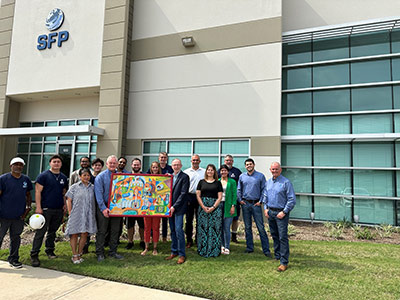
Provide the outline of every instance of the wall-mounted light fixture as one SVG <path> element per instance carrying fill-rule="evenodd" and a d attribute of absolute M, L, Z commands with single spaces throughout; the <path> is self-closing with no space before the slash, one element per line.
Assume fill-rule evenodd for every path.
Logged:
<path fill-rule="evenodd" d="M 191 36 L 186 36 L 188 37 L 183 37 L 182 39 L 182 43 L 184 47 L 191 47 L 195 46 L 195 41 L 193 37 Z"/>

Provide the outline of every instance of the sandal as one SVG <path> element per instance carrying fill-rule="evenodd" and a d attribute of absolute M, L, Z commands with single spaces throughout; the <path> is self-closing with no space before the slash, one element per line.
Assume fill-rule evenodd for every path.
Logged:
<path fill-rule="evenodd" d="M 155 249 L 153 249 L 152 255 L 154 256 L 158 255 L 158 252 L 156 247 Z"/>
<path fill-rule="evenodd" d="M 72 256 L 71 260 L 73 264 L 80 264 L 81 262 L 79 256 L 79 254 L 75 254 L 77 255 L 72 255 Z"/>
<path fill-rule="evenodd" d="M 84 253 L 80 253 L 79 255 L 78 253 L 80 262 L 83 262 L 85 260 L 82 258 L 83 254 Z"/>
<path fill-rule="evenodd" d="M 145 249 L 142 253 L 141 251 L 141 255 L 144 256 L 147 254 L 148 250 L 149 249 Z"/>

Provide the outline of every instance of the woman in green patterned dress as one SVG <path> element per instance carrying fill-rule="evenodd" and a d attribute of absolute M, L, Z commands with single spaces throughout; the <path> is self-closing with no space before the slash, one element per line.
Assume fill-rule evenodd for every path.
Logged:
<path fill-rule="evenodd" d="M 197 238 L 198 254 L 204 257 L 215 257 L 220 255 L 221 251 L 222 225 L 222 210 L 219 205 L 221 201 L 223 189 L 220 181 L 218 181 L 218 177 L 215 165 L 209 164 L 206 169 L 205 178 L 198 183 L 196 194 L 199 205 L 198 213 Z"/>

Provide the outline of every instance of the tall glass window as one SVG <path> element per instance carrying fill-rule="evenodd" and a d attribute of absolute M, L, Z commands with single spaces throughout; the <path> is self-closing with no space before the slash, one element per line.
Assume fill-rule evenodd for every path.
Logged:
<path fill-rule="evenodd" d="M 364 25 L 327 30 L 325 34 L 322 30 L 296 36 L 288 36 L 286 40 L 296 40 L 303 39 L 308 35 L 310 40 L 292 43 L 283 43 L 282 98 L 282 116 L 281 127 L 282 136 L 281 159 L 284 173 L 293 183 L 300 205 L 295 207 L 291 215 L 295 218 L 309 219 L 309 214 L 313 209 L 316 219 L 333 221 L 344 218 L 351 219 L 358 214 L 361 223 L 379 224 L 384 223 L 400 225 L 400 145 L 395 134 L 400 133 L 400 113 L 394 110 L 400 109 L 400 58 L 390 55 L 400 53 L 400 29 L 382 30 L 380 24 L 371 24 L 368 28 L 368 32 L 360 32 L 366 28 Z M 291 136 L 290 142 L 285 140 L 285 136 Z"/>

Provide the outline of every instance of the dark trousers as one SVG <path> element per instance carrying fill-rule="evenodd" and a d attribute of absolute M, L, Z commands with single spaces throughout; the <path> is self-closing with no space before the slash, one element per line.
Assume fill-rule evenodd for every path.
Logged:
<path fill-rule="evenodd" d="M 168 218 L 162 218 L 162 236 L 163 238 L 167 238 L 168 232 Z"/>
<path fill-rule="evenodd" d="M 106 218 L 101 211 L 97 208 L 96 214 L 97 224 L 98 230 L 96 236 L 96 255 L 104 255 L 104 250 L 105 238 L 108 231 L 110 235 L 109 246 L 110 249 L 109 254 L 111 255 L 116 253 L 118 244 L 120 225 L 121 227 L 122 217 L 112 217 Z M 110 224 L 110 229 L 107 228 Z"/>
<path fill-rule="evenodd" d="M 49 209 L 43 209 L 43 215 L 45 219 L 45 225 L 40 229 L 36 231 L 34 238 L 31 252 L 31 256 L 36 256 L 39 254 L 43 241 L 44 237 L 47 231 L 45 243 L 45 252 L 48 254 L 54 252 L 55 247 L 55 243 L 56 233 L 60 226 L 62 222 L 63 216 L 63 209 Z"/>
<path fill-rule="evenodd" d="M 20 236 L 23 230 L 24 225 L 24 221 L 19 219 L 0 219 L 0 249 L 2 244 L 4 237 L 9 229 L 10 240 L 8 262 L 18 261 L 19 257 L 19 249 L 21 240 Z"/>
<path fill-rule="evenodd" d="M 194 216 L 196 219 L 196 229 L 197 227 L 197 212 L 199 205 L 195 194 L 190 194 L 189 192 L 189 199 L 188 206 L 186 214 L 186 238 L 188 243 L 193 243 L 193 224 Z M 196 235 L 197 233 L 197 228 L 195 233 Z"/>

